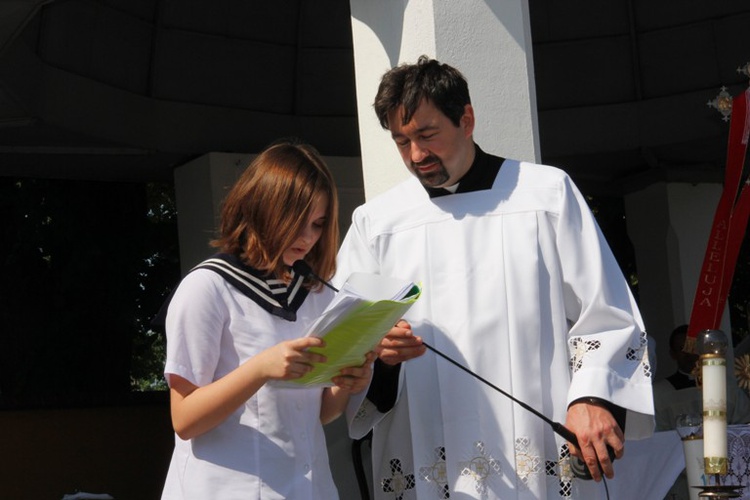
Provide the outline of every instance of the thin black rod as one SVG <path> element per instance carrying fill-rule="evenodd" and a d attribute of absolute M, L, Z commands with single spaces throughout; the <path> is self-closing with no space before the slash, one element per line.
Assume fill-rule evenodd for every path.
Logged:
<path fill-rule="evenodd" d="M 499 392 L 538 417 L 549 424 L 556 433 L 568 441 L 578 446 L 577 438 L 572 432 L 559 422 L 553 421 L 524 402 L 519 400 L 482 377 L 454 360 L 437 349 L 423 341 L 422 344 L 427 348 L 454 365 Z"/>
<path fill-rule="evenodd" d="M 550 425 L 553 431 L 571 443 L 578 447 L 578 442 L 575 434 L 560 423 L 553 421 L 530 406 L 504 391 L 479 375 L 423 341 L 422 344 L 427 348 L 464 371 L 510 399 L 535 415 Z M 292 267 L 295 272 L 304 276 L 309 276 L 319 281 L 331 289 L 338 293 L 340 291 L 332 285 L 315 274 L 307 263 L 303 260 L 297 260 Z"/>

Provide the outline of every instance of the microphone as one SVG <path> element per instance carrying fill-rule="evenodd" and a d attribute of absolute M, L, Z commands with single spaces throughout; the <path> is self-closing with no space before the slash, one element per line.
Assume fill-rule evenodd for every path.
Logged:
<path fill-rule="evenodd" d="M 544 421 L 549 424 L 553 431 L 580 449 L 576 435 L 562 424 L 554 421 L 544 415 L 524 402 L 519 400 L 461 364 L 422 340 L 422 343 L 425 347 L 454 365 L 464 371 L 511 400 Z M 311 277 L 317 280 L 336 292 L 340 291 L 332 285 L 315 274 L 309 265 L 303 260 L 298 260 L 293 263 L 292 267 L 295 272 L 306 277 Z M 570 464 L 571 470 L 576 477 L 584 480 L 588 480 L 592 479 L 591 473 L 583 460 L 578 457 L 572 457 Z M 607 446 L 609 456 L 612 461 L 615 459 L 614 450 L 609 446 Z"/>
<path fill-rule="evenodd" d="M 312 269 L 306 261 L 300 259 L 294 262 L 292 266 L 294 272 L 305 277 L 311 277 L 315 279 L 329 288 L 338 293 L 340 291 L 328 282 L 315 274 Z"/>

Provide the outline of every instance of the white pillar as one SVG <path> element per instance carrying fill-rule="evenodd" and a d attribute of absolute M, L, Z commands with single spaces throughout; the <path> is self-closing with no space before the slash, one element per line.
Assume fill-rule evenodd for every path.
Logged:
<path fill-rule="evenodd" d="M 232 154 L 212 152 L 202 156 L 175 169 L 174 174 L 175 193 L 178 222 L 178 235 L 182 275 L 216 251 L 208 244 L 216 235 L 215 231 L 218 226 L 221 203 L 225 196 L 229 187 L 233 185 L 242 169 L 252 157 L 251 155 Z"/>
<path fill-rule="evenodd" d="M 386 190 L 409 175 L 394 146 L 389 134 L 380 127 L 372 108 L 379 81 L 385 71 L 403 62 L 414 63 L 422 53 L 456 67 L 467 79 L 476 117 L 475 140 L 485 151 L 501 156 L 536 162 L 540 158 L 528 4 L 523 0 L 420 0 L 377 2 L 370 0 L 350 0 L 354 49 L 359 125 L 364 174 L 365 192 L 367 199 Z"/>

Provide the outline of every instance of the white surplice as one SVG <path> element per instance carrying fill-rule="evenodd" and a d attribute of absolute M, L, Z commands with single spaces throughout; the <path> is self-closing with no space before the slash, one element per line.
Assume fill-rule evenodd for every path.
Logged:
<path fill-rule="evenodd" d="M 187 441 L 175 435 L 175 446 L 161 500 L 243 500 L 248 499 L 279 500 L 335 500 L 339 498 L 329 465 L 324 429 L 320 421 L 322 388 L 284 388 L 268 382 L 226 419 L 210 430 Z M 167 339 L 166 376 L 177 375 L 202 388 L 225 376 L 252 357 L 280 342 L 300 338 L 323 311 L 333 295 L 326 289 L 310 293 L 296 312 L 296 321 L 291 321 L 270 313 L 219 274 L 204 268 L 193 271 L 182 280 L 170 304 L 166 325 Z"/>
<path fill-rule="evenodd" d="M 414 177 L 358 208 L 339 254 L 338 284 L 354 271 L 371 272 L 422 282 L 423 294 L 406 316 L 416 334 L 428 343 L 554 421 L 564 423 L 568 404 L 581 396 L 597 396 L 627 409 L 626 438 L 647 438 L 653 431 L 651 376 L 643 324 L 632 295 L 582 195 L 564 172 L 555 168 L 505 160 L 492 189 L 432 198 Z M 382 415 L 362 394 L 352 398 L 347 414 L 353 439 L 363 436 L 373 427 L 373 480 L 376 499 L 391 500 L 426 499 L 605 498 L 603 484 L 574 479 L 569 471 L 566 443 L 544 421 L 428 350 L 425 355 L 402 364 L 398 401 L 392 411 Z"/>

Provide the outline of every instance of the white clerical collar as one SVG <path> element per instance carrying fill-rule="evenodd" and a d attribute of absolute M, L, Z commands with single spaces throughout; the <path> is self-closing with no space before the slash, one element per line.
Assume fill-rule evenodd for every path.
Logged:
<path fill-rule="evenodd" d="M 442 188 L 454 194 L 455 194 L 456 190 L 457 190 L 460 183 L 456 183 L 456 184 Z"/>

